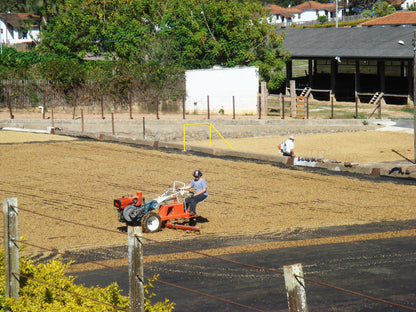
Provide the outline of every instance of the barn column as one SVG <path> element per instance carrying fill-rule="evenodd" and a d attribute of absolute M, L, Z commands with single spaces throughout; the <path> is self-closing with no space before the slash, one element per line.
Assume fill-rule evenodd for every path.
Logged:
<path fill-rule="evenodd" d="M 313 61 L 314 60 L 310 59 L 308 61 L 308 71 L 309 83 L 309 87 L 312 88 L 313 88 Z"/>
<path fill-rule="evenodd" d="M 338 68 L 338 62 L 334 59 L 332 59 L 331 62 L 331 79 L 330 77 L 331 83 L 331 88 L 332 94 L 334 95 L 335 101 L 336 99 L 336 79 Z"/>
<path fill-rule="evenodd" d="M 385 82 L 385 61 L 378 61 L 377 64 L 377 68 L 379 79 L 379 83 L 380 91 L 384 93 L 385 93 L 386 89 Z"/>
<path fill-rule="evenodd" d="M 361 61 L 357 60 L 355 62 L 355 93 L 359 93 L 360 91 L 360 62 Z"/>

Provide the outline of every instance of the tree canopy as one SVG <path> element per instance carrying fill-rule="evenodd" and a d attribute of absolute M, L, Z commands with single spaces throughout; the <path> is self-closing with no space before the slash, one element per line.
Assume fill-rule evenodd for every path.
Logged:
<path fill-rule="evenodd" d="M 73 57 L 82 58 L 90 54 L 105 56 L 109 59 L 114 58 L 149 66 L 165 75 L 167 68 L 180 68 L 184 69 L 207 68 L 217 65 L 228 67 L 240 65 L 254 65 L 259 67 L 262 78 L 276 87 L 284 78 L 280 72 L 284 65 L 282 50 L 282 37 L 278 35 L 274 26 L 267 22 L 268 13 L 259 2 L 247 0 L 110 0 L 103 1 L 85 0 L 60 0 L 56 16 L 52 17 L 43 31 L 40 51 Z"/>

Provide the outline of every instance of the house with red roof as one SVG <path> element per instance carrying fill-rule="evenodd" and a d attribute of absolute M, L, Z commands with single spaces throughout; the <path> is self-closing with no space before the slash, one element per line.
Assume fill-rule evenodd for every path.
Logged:
<path fill-rule="evenodd" d="M 265 7 L 270 9 L 272 13 L 272 17 L 269 21 L 282 27 L 290 26 L 294 23 L 300 25 L 309 23 L 317 21 L 319 16 L 326 16 L 328 19 L 328 21 L 334 21 L 338 13 L 338 17 L 338 18 L 342 18 L 342 7 L 338 7 L 338 12 L 336 14 L 337 9 L 335 3 L 322 4 L 318 2 L 314 1 L 309 1 L 293 7 L 285 8 L 281 7 L 277 5 L 269 5 Z"/>
<path fill-rule="evenodd" d="M 416 11 L 397 11 L 395 13 L 378 18 L 368 21 L 362 24 L 362 26 L 372 27 L 375 26 L 416 26 Z"/>
<path fill-rule="evenodd" d="M 40 30 L 41 19 L 39 16 L 29 13 L 0 13 L 0 42 L 1 46 L 12 46 L 18 48 L 24 49 L 28 46 L 39 40 L 39 36 Z"/>

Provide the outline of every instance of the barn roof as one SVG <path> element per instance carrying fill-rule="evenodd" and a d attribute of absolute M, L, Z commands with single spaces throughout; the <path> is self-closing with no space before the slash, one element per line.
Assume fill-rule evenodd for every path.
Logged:
<path fill-rule="evenodd" d="M 351 59 L 401 59 L 401 60 L 413 58 L 412 40 L 416 27 L 406 26 L 408 27 L 365 27 L 343 28 L 317 28 L 289 29 L 280 30 L 280 32 L 285 32 L 284 47 L 289 50 L 293 59 L 328 58 L 333 58 L 337 57 Z M 398 44 L 399 39 L 407 43 L 407 46 Z"/>

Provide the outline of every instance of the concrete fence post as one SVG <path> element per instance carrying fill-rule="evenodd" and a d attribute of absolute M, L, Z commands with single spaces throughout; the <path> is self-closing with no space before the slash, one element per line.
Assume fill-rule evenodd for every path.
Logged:
<path fill-rule="evenodd" d="M 284 266 L 284 276 L 288 302 L 289 312 L 308 312 L 305 287 L 305 282 L 303 278 L 303 272 L 301 264 L 293 264 L 295 265 Z"/>
<path fill-rule="evenodd" d="M 129 273 L 129 298 L 130 312 L 144 312 L 144 282 L 143 259 L 142 230 L 140 226 L 134 226 L 136 227 L 128 226 L 128 251 Z"/>
<path fill-rule="evenodd" d="M 20 285 L 19 278 L 19 247 L 17 242 L 18 238 L 18 230 L 17 207 L 17 198 L 8 198 L 3 200 L 4 231 L 5 257 L 4 261 L 5 269 L 5 298 L 13 298 L 17 301 L 19 298 L 19 289 Z"/>

